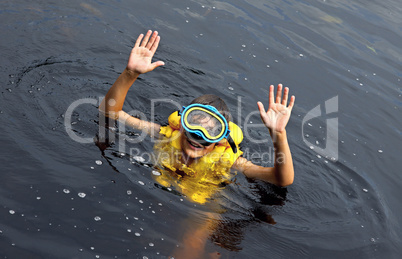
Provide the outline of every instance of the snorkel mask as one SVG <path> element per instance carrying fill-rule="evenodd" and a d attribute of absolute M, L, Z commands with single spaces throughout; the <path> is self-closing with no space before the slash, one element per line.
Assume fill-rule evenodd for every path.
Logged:
<path fill-rule="evenodd" d="M 207 146 L 220 141 L 225 138 L 229 143 L 234 153 L 237 153 L 237 148 L 232 138 L 231 139 L 228 123 L 225 117 L 214 107 L 210 105 L 206 105 L 195 103 L 183 108 L 179 113 L 181 116 L 181 124 L 185 131 L 185 135 L 189 138 L 204 146 Z"/>

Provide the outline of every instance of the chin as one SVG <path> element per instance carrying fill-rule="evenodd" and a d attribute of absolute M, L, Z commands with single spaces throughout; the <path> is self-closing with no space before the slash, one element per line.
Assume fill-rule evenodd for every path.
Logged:
<path fill-rule="evenodd" d="M 187 149 L 183 149 L 183 151 L 187 157 L 194 159 L 196 159 L 202 157 L 204 155 L 203 152 L 195 152 L 192 150 Z"/>

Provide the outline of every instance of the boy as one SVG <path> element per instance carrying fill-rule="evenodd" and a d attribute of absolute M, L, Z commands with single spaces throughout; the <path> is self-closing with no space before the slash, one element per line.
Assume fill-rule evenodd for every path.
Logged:
<path fill-rule="evenodd" d="M 275 154 L 275 160 L 274 167 L 264 167 L 256 165 L 239 155 L 242 153 L 238 149 L 239 140 L 236 141 L 234 134 L 240 130 L 237 126 L 230 121 L 229 112 L 225 103 L 217 96 L 208 95 L 195 99 L 193 103 L 177 113 L 175 119 L 169 120 L 170 126 L 162 128 L 160 125 L 135 118 L 124 112 L 122 108 L 128 91 L 139 75 L 149 72 L 165 63 L 161 61 L 152 62 L 152 58 L 158 47 L 160 40 L 158 33 L 149 30 L 146 35 L 140 34 L 131 52 L 126 68 L 107 93 L 99 108 L 104 115 L 115 120 L 124 121 L 126 125 L 146 132 L 153 137 L 163 134 L 168 140 L 169 145 L 160 148 L 175 151 L 173 157 L 169 157 L 161 162 L 164 166 L 182 176 L 196 176 L 200 168 L 206 172 L 198 180 L 218 184 L 217 178 L 226 176 L 221 172 L 220 165 L 231 168 L 244 173 L 246 177 L 262 180 L 280 186 L 287 186 L 293 183 L 294 175 L 293 163 L 287 139 L 285 128 L 289 120 L 295 100 L 294 95 L 290 99 L 288 107 L 287 105 L 289 88 L 285 88 L 282 98 L 282 85 L 278 85 L 276 96 L 274 99 L 274 86 L 270 85 L 268 111 L 265 111 L 264 106 L 261 102 L 257 103 L 263 123 L 267 127 L 274 142 Z M 212 179 L 207 174 L 213 175 Z"/>

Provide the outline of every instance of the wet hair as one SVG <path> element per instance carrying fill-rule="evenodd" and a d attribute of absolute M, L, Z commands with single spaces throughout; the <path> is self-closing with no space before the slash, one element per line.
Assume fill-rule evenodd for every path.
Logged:
<path fill-rule="evenodd" d="M 229 109 L 224 100 L 217 96 L 212 94 L 207 94 L 196 98 L 189 104 L 193 104 L 196 103 L 206 105 L 210 105 L 216 108 L 226 119 L 229 122 L 231 118 L 231 115 Z"/>

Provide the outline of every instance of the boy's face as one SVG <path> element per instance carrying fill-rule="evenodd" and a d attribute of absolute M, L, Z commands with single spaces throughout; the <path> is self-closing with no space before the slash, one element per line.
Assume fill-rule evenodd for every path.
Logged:
<path fill-rule="evenodd" d="M 213 150 L 216 144 L 212 144 L 208 146 L 203 146 L 195 141 L 188 138 L 185 134 L 181 134 L 181 141 L 180 139 L 182 149 L 183 151 L 188 157 L 193 158 L 198 158 L 203 156 L 207 154 Z"/>

